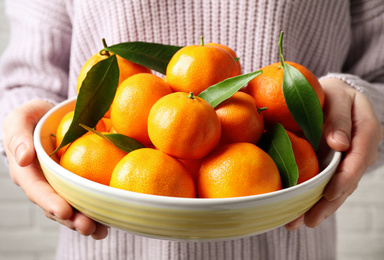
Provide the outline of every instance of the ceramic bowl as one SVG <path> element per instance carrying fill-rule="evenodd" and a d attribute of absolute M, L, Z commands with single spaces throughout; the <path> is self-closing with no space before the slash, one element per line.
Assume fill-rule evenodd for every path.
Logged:
<path fill-rule="evenodd" d="M 61 118 L 75 107 L 75 99 L 70 99 L 58 105 L 48 112 L 40 121 L 36 127 L 34 135 L 35 147 L 40 164 L 46 178 L 55 191 L 79 211 L 97 221 L 116 228 L 148 237 L 177 240 L 188 240 L 203 241 L 233 239 L 262 233 L 281 226 L 297 218 L 313 206 L 321 197 L 325 186 L 335 172 L 341 158 L 341 153 L 333 151 L 323 144 L 319 151 L 320 173 L 308 181 L 290 188 L 266 194 L 242 197 L 217 199 L 178 198 L 143 194 L 121 190 L 90 181 L 68 171 L 60 166 L 56 157 L 48 155 L 54 150 L 54 140 L 52 136 L 55 132 Z"/>

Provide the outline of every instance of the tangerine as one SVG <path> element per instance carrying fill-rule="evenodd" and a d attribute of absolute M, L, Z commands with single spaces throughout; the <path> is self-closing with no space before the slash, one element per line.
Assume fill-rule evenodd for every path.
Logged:
<path fill-rule="evenodd" d="M 228 46 L 222 44 L 210 42 L 205 45 L 211 46 L 215 46 L 221 48 L 225 50 L 229 53 L 230 53 L 233 58 L 238 59 L 238 57 L 236 53 L 233 49 Z M 236 62 L 238 70 L 238 74 L 241 75 L 242 73 L 242 67 L 239 60 L 236 61 Z"/>
<path fill-rule="evenodd" d="M 123 58 L 120 56 L 116 55 L 118 65 L 119 69 L 119 79 L 118 86 L 127 78 L 133 75 L 140 73 L 153 73 L 150 69 L 138 64 L 132 62 Z M 85 62 L 80 71 L 77 82 L 77 93 L 79 93 L 82 83 L 90 69 L 99 62 L 109 57 L 111 53 L 103 50 L 92 56 Z M 106 113 L 105 117 L 110 117 L 110 108 Z"/>
<path fill-rule="evenodd" d="M 197 181 L 198 197 L 205 198 L 221 198 L 247 196 L 261 194 L 276 191 L 282 189 L 282 183 L 278 169 L 272 158 L 260 148 L 253 144 L 249 143 L 234 143 L 217 147 L 213 152 L 203 159 L 199 172 Z"/>
<path fill-rule="evenodd" d="M 153 105 L 162 97 L 173 92 L 166 82 L 159 77 L 155 75 L 147 73 L 141 73 L 132 76 L 125 80 L 118 88 L 113 102 L 111 108 L 111 118 L 113 127 L 116 132 L 129 136 L 144 144 L 150 143 L 147 127 L 148 115 Z"/>
<path fill-rule="evenodd" d="M 105 130 L 103 131 L 98 131 L 101 132 L 110 132 L 110 131 L 112 127 L 112 123 L 111 119 L 107 117 L 103 117 L 102 120 L 103 121 L 105 126 Z"/>
<path fill-rule="evenodd" d="M 264 131 L 264 123 L 263 116 L 260 112 L 253 97 L 246 93 L 242 92 L 237 92 L 229 98 L 218 105 L 215 109 L 221 123 L 221 127 L 222 131 L 221 136 L 221 144 L 240 142 L 248 142 L 256 144 L 260 139 Z"/>
<path fill-rule="evenodd" d="M 236 62 L 232 56 L 228 52 L 221 48 L 215 46 L 205 45 L 202 43 L 199 45 L 190 45 L 182 48 L 174 54 L 168 64 L 166 72 L 166 79 L 174 92 L 193 92 L 194 96 L 198 94 L 212 85 L 231 77 L 239 75 Z"/>
<path fill-rule="evenodd" d="M 197 180 L 198 173 L 201 165 L 202 161 L 201 159 L 191 160 L 186 160 L 180 159 L 180 160 L 187 169 L 195 181 Z"/>
<path fill-rule="evenodd" d="M 74 114 L 74 111 L 70 111 L 72 112 L 67 113 L 61 120 L 56 131 L 56 136 L 55 134 L 56 140 L 56 149 L 60 145 L 62 141 L 72 122 Z M 102 132 L 106 131 L 106 127 L 105 122 L 104 120 L 100 120 L 97 124 L 95 128 L 97 131 Z M 67 145 L 57 151 L 57 154 L 60 158 L 64 152 L 68 146 L 69 145 Z"/>
<path fill-rule="evenodd" d="M 287 131 L 288 136 L 292 144 L 292 147 L 299 174 L 297 184 L 304 182 L 316 176 L 319 172 L 319 164 L 317 156 L 311 144 L 305 139 L 298 136 L 291 132 Z"/>
<path fill-rule="evenodd" d="M 117 60 L 119 69 L 119 84 L 129 77 L 136 74 L 141 73 L 152 73 L 152 71 L 148 68 L 138 64 L 125 59 L 118 55 L 116 55 Z M 80 88 L 84 79 L 91 68 L 99 62 L 109 57 L 110 53 L 106 51 L 102 51 L 97 53 L 92 56 L 85 62 L 80 71 L 77 82 L 77 92 L 79 93 Z"/>
<path fill-rule="evenodd" d="M 196 198 L 196 194 L 195 185 L 191 175 L 181 162 L 174 158 L 158 150 L 149 148 L 142 148 L 131 152 L 122 159 L 116 166 L 111 177 L 110 186 L 113 187 L 130 191 L 155 195 L 178 197 Z"/>
<path fill-rule="evenodd" d="M 148 131 L 149 137 L 155 147 L 164 152 L 179 159 L 201 159 L 214 149 L 220 140 L 221 132 L 221 127 L 219 119 L 213 107 L 207 101 L 195 96 L 191 93 L 175 92 L 159 99 L 153 106 L 150 111 L 148 118 Z"/>
<path fill-rule="evenodd" d="M 60 161 L 60 165 L 73 173 L 90 180 L 96 182 L 106 185 L 109 185 L 111 175 L 113 170 L 116 165 L 126 154 L 126 153 L 119 149 L 110 142 L 95 134 L 90 133 L 82 136 L 74 141 L 66 150 L 62 156 Z"/>
<path fill-rule="evenodd" d="M 282 67 L 280 62 L 276 62 L 261 69 L 263 73 L 249 82 L 246 91 L 255 99 L 258 106 L 268 108 L 263 113 L 264 120 L 266 129 L 270 129 L 274 125 L 279 122 L 288 130 L 295 133 L 301 132 L 301 130 L 291 114 L 286 104 L 282 88 L 283 76 L 284 70 Z M 321 107 L 324 105 L 324 91 L 317 78 L 312 72 L 302 65 L 292 62 L 285 62 L 299 70 L 304 76 L 317 94 Z"/>

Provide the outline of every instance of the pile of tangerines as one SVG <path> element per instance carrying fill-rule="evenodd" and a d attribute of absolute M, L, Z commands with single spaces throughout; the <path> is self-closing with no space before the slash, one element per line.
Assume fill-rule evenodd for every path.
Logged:
<path fill-rule="evenodd" d="M 121 150 L 111 142 L 92 132 L 85 134 L 59 150 L 57 154 L 60 158 L 60 165 L 70 171 L 87 179 L 117 188 L 142 193 L 167 196 L 197 198 L 216 198 L 246 196 L 276 191 L 282 189 L 282 182 L 275 161 L 257 144 L 264 134 L 276 123 L 281 123 L 287 131 L 291 143 L 299 173 L 298 183 L 302 183 L 316 175 L 319 171 L 318 161 L 314 150 L 308 141 L 302 137 L 300 129 L 287 108 L 282 92 L 282 79 L 284 70 L 278 62 L 262 68 L 263 73 L 252 80 L 243 88 L 215 107 L 197 95 L 212 85 L 242 73 L 240 62 L 233 50 L 226 46 L 214 43 L 185 46 L 175 53 L 169 62 L 164 77 L 156 76 L 150 69 L 117 56 L 119 71 L 119 84 L 110 109 L 94 128 L 102 134 L 116 133 L 130 137 L 140 142 L 144 146 L 128 153 Z M 324 102 L 324 94 L 316 77 L 305 67 L 291 62 L 306 78 L 317 94 L 322 106 Z M 108 56 L 105 51 L 93 55 L 82 67 L 78 81 L 78 92 L 87 73 L 93 66 Z M 69 112 L 61 121 L 56 133 L 56 148 L 60 144 L 73 118 L 73 112 Z"/>

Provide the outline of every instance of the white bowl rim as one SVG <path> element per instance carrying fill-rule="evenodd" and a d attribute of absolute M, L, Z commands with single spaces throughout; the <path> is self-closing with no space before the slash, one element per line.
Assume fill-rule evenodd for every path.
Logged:
<path fill-rule="evenodd" d="M 111 187 L 88 180 L 69 171 L 57 164 L 45 151 L 40 141 L 40 134 L 45 121 L 54 113 L 61 108 L 76 100 L 76 96 L 60 103 L 46 113 L 37 124 L 34 133 L 34 143 L 36 152 L 38 157 L 48 168 L 53 168 L 56 164 L 55 172 L 59 177 L 92 192 L 98 193 L 102 192 L 103 195 L 116 199 L 118 198 L 136 203 L 143 203 L 163 205 L 172 205 L 172 207 L 182 206 L 183 208 L 194 207 L 206 207 L 230 205 L 241 203 L 253 202 L 255 199 L 260 200 L 270 199 L 289 193 L 296 194 L 298 190 L 303 188 L 307 190 L 319 183 L 325 180 L 327 171 L 337 166 L 341 159 L 341 152 L 335 151 L 330 162 L 327 167 L 314 177 L 307 181 L 297 185 L 277 191 L 263 194 L 239 197 L 223 198 L 187 198 L 171 197 L 147 194 L 140 193 L 123 190 Z"/>

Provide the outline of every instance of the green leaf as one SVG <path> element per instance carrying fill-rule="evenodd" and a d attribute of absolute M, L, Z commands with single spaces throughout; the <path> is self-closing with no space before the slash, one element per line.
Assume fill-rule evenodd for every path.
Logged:
<path fill-rule="evenodd" d="M 83 82 L 78 95 L 74 112 L 74 116 L 71 124 L 60 145 L 52 154 L 56 153 L 59 149 L 72 142 L 87 132 L 87 131 L 79 125 L 83 124 L 93 128 L 105 114 L 108 111 L 113 100 L 118 86 L 119 76 L 119 70 L 116 57 L 117 56 L 113 55 L 106 59 L 102 60 L 92 67 L 87 74 Z"/>
<path fill-rule="evenodd" d="M 89 131 L 97 135 L 110 142 L 118 148 L 123 151 L 127 153 L 128 153 L 134 150 L 142 148 L 145 148 L 145 146 L 141 144 L 141 143 L 134 139 L 125 135 L 120 134 L 116 133 L 106 134 L 101 133 L 94 129 L 86 126 L 82 124 L 80 124 L 80 126 Z"/>
<path fill-rule="evenodd" d="M 213 106 L 214 108 L 222 102 L 230 97 L 239 90 L 243 87 L 250 81 L 259 75 L 263 73 L 261 70 L 250 73 L 241 75 L 226 79 L 216 84 L 211 86 L 202 92 L 197 96 L 205 100 Z"/>
<path fill-rule="evenodd" d="M 323 121 L 323 112 L 319 100 L 315 91 L 301 72 L 289 64 L 285 63 L 284 65 L 283 82 L 283 92 L 287 106 L 291 114 L 302 130 L 316 152 L 318 148 L 321 137 Z"/>
<path fill-rule="evenodd" d="M 282 182 L 283 188 L 287 188 L 296 185 L 298 180 L 299 174 L 293 151 L 291 142 L 286 131 L 283 126 L 278 122 L 274 127 L 264 134 L 262 138 L 258 144 L 263 150 L 269 154 L 276 164 L 279 170 L 280 175 Z"/>
<path fill-rule="evenodd" d="M 126 42 L 107 47 L 104 49 L 118 55 L 128 60 L 146 67 L 159 72 L 165 75 L 167 66 L 169 62 L 172 57 L 178 50 L 182 48 L 181 46 L 166 45 L 162 44 L 136 41 L 138 42 Z"/>

